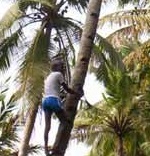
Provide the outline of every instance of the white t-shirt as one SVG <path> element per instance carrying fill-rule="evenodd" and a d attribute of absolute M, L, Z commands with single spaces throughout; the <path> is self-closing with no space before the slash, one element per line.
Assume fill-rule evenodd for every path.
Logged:
<path fill-rule="evenodd" d="M 61 72 L 57 72 L 58 71 L 54 72 L 51 72 L 44 82 L 44 97 L 48 97 L 51 96 L 60 98 L 59 97 L 60 92 L 60 88 L 61 84 L 65 81 L 64 80 L 63 76 Z"/>

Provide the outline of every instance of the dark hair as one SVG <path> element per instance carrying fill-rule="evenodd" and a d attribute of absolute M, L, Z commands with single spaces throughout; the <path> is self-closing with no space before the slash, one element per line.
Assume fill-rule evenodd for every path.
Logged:
<path fill-rule="evenodd" d="M 51 70 L 54 71 L 62 71 L 63 69 L 64 64 L 63 61 L 59 60 L 53 60 L 51 63 Z"/>

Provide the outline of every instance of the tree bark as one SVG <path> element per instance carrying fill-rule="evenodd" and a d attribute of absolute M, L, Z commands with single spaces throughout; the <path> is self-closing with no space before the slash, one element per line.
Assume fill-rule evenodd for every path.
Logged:
<path fill-rule="evenodd" d="M 80 44 L 80 48 L 76 65 L 72 79 L 71 84 L 72 88 L 77 91 L 81 90 L 82 86 L 83 87 L 86 75 L 88 68 L 88 66 L 92 51 L 94 38 L 96 33 L 98 20 L 101 6 L 102 0 L 90 0 L 89 2 L 87 15 L 86 17 L 85 26 L 82 35 Z M 56 138 L 53 149 L 54 149 L 54 152 L 50 155 L 57 156 L 64 156 L 64 154 L 68 144 L 72 128 L 73 128 L 73 124 L 76 113 L 79 98 L 74 95 L 69 94 L 68 96 L 67 94 L 67 99 L 65 104 L 65 108 L 71 120 L 70 124 L 65 125 L 61 124 L 59 126 L 58 132 Z"/>
<path fill-rule="evenodd" d="M 37 103 L 35 103 L 30 110 L 31 110 L 28 117 L 27 116 L 27 120 L 25 124 L 24 132 L 23 136 L 24 136 L 22 140 L 21 141 L 21 145 L 19 151 L 18 156 L 26 156 L 28 155 L 29 143 L 31 136 L 34 125 L 36 118 L 37 113 L 38 111 L 38 107 L 41 103 L 42 95 L 42 89 L 40 94 L 39 92 L 39 99 L 36 100 L 38 100 Z M 47 50 L 49 48 L 49 44 L 51 35 L 51 32 L 52 28 L 50 22 L 49 24 L 48 22 L 47 27 L 45 34 L 48 37 L 44 37 L 48 40 L 46 40 L 47 45 L 46 43 L 47 46 L 45 46 L 45 50 Z M 44 79 L 43 77 L 43 81 L 44 83 Z"/>
<path fill-rule="evenodd" d="M 123 140 L 122 136 L 118 136 L 118 148 L 117 155 L 120 156 L 124 156 L 123 145 Z"/>
<path fill-rule="evenodd" d="M 32 133 L 32 129 L 33 129 L 37 113 L 38 109 L 38 107 L 39 106 L 35 105 L 31 108 L 31 111 L 30 111 L 26 121 L 24 132 L 23 136 L 24 134 L 24 136 L 22 140 L 21 141 L 21 146 L 19 151 L 18 156 L 26 156 L 28 155 L 29 145 L 30 138 Z"/>

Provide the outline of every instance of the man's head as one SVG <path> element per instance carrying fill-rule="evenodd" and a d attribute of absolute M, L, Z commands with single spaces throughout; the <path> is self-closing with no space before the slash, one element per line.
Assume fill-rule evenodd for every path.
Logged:
<path fill-rule="evenodd" d="M 51 63 L 51 70 L 54 71 L 58 71 L 63 72 L 64 70 L 64 62 L 60 60 L 53 60 Z"/>

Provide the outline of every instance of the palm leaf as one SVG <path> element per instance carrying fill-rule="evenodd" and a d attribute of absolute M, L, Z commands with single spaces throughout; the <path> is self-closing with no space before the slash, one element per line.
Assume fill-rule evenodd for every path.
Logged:
<path fill-rule="evenodd" d="M 101 49 L 100 53 L 101 52 L 105 53 L 103 54 L 107 53 L 105 54 L 109 56 L 107 56 L 112 64 L 122 70 L 124 70 L 124 66 L 120 56 L 116 51 L 112 45 L 105 39 L 99 35 L 98 36 L 97 34 L 95 43 L 98 44 L 100 50 Z"/>
<path fill-rule="evenodd" d="M 21 65 L 20 73 L 21 83 L 21 90 L 18 91 L 29 98 L 28 99 L 30 102 L 35 104 L 37 99 L 41 98 L 41 95 L 43 91 L 43 84 L 44 76 L 48 74 L 47 73 L 49 70 L 49 35 L 48 37 L 45 33 L 44 35 L 44 28 L 46 23 L 44 24 L 43 24 L 41 28 L 37 33 L 33 41 L 29 50 L 26 54 L 25 59 Z"/>
<path fill-rule="evenodd" d="M 100 17 L 99 23 L 99 27 L 103 27 L 105 24 L 109 23 L 116 28 L 117 26 L 122 27 L 130 26 L 134 26 L 134 28 L 138 33 L 138 31 L 143 32 L 145 30 L 149 30 L 149 23 L 150 17 L 149 19 L 150 14 L 150 10 L 148 9 L 133 9 L 135 10 L 120 11 L 107 15 L 101 18 Z"/>
<path fill-rule="evenodd" d="M 0 99 L 1 104 L 0 107 L 0 123 L 5 120 L 7 120 L 7 118 L 11 112 L 15 109 L 15 104 L 10 101 L 11 102 L 5 103 L 5 98 L 4 94 L 2 99 Z"/>
<path fill-rule="evenodd" d="M 102 37 L 98 35 L 96 37 L 95 46 L 94 44 L 93 54 L 91 58 L 90 68 L 91 72 L 97 73 L 96 74 L 96 76 L 99 81 L 103 81 L 106 85 L 107 84 L 108 78 L 108 68 L 110 68 L 112 64 L 115 68 L 122 70 L 120 71 L 124 71 L 125 69 L 125 68 L 120 56 L 113 47 L 107 40 Z"/>
<path fill-rule="evenodd" d="M 28 152 L 29 153 L 32 155 L 33 154 L 39 154 L 41 149 L 43 148 L 39 145 L 30 145 Z"/>
<path fill-rule="evenodd" d="M 140 0 L 118 0 L 118 2 L 120 6 L 124 6 L 126 4 L 131 3 L 136 4 L 140 2 Z"/>
<path fill-rule="evenodd" d="M 71 1 L 67 1 L 69 5 L 74 7 L 81 12 L 83 8 L 84 11 L 87 7 L 87 3 L 88 5 L 89 0 L 69 0 Z"/>
<path fill-rule="evenodd" d="M 18 3 L 14 3 L 4 15 L 0 21 L 0 37 L 3 38 L 4 36 L 5 31 L 11 28 L 11 27 L 14 23 L 14 22 L 20 18 L 22 15 L 23 17 L 23 13 L 19 8 Z"/>
<path fill-rule="evenodd" d="M 18 29 L 17 31 L 11 34 L 11 36 L 7 37 L 2 41 L 1 40 L 0 47 L 0 68 L 1 70 L 5 70 L 6 68 L 10 67 L 10 60 L 14 52 L 14 50 L 18 45 L 19 47 L 20 36 L 21 38 L 22 34 L 21 29 Z"/>
<path fill-rule="evenodd" d="M 141 148 L 145 151 L 142 153 L 146 153 L 144 154 L 149 155 L 150 153 L 150 142 L 144 142 L 141 146 Z"/>
<path fill-rule="evenodd" d="M 41 5 L 52 8 L 53 7 L 53 3 L 51 1 L 47 0 L 20 0 L 18 1 L 19 5 L 19 7 L 24 13 L 29 6 L 34 9 L 37 8 L 35 7 Z"/>
<path fill-rule="evenodd" d="M 14 25 L 15 21 L 17 21 L 19 19 L 27 17 L 27 16 L 24 11 L 30 6 L 37 4 L 40 5 L 38 4 L 49 6 L 47 7 L 52 7 L 52 5 L 50 1 L 48 0 L 20 0 L 12 5 L 11 6 L 9 10 L 7 11 L 3 17 L 0 22 L 0 36 L 3 37 L 4 37 L 4 34 L 6 30 L 8 30 Z"/>
<path fill-rule="evenodd" d="M 67 23 L 67 25 L 63 26 L 62 30 L 60 31 L 58 27 L 56 28 L 57 34 L 57 40 L 60 44 L 60 50 L 64 51 L 65 52 L 66 50 L 66 55 L 64 56 L 68 56 L 68 57 L 70 61 L 71 63 L 72 61 L 72 65 L 75 65 L 75 49 L 74 44 L 79 41 L 81 37 L 80 35 L 82 30 L 77 24 L 73 23 L 73 21 L 69 21 L 71 20 L 69 18 L 67 22 L 67 17 L 64 22 L 65 23 Z"/>
<path fill-rule="evenodd" d="M 124 27 L 117 30 L 106 37 L 107 41 L 109 41 L 115 48 L 119 49 L 119 51 L 122 51 L 120 50 L 122 47 L 124 48 L 128 48 L 129 53 L 130 52 L 136 49 L 135 48 L 140 45 L 139 38 L 143 33 L 148 34 L 147 30 L 145 30 L 141 29 L 140 31 L 136 30 L 134 26 L 131 25 L 131 26 Z M 122 56 L 124 56 L 123 53 Z"/>
<path fill-rule="evenodd" d="M 102 135 L 97 137 L 97 140 L 93 143 L 90 153 L 89 152 L 88 156 L 106 156 L 110 155 L 114 156 L 113 153 L 115 148 L 114 141 L 115 143 L 114 138 L 111 134 L 104 135 L 106 134 L 104 134 Z"/>
<path fill-rule="evenodd" d="M 0 153 L 1 151 L 2 150 L 7 148 L 5 147 L 9 148 L 13 148 L 14 146 L 14 142 L 18 141 L 18 136 L 16 132 L 17 125 L 18 127 L 16 120 L 17 122 L 18 116 L 13 115 L 13 112 L 16 108 L 15 103 L 10 101 L 8 102 L 4 102 L 6 101 L 6 97 L 5 96 L 6 92 L 2 94 L 4 98 L 0 99 L 0 105 L 1 103 L 0 108 Z"/>

